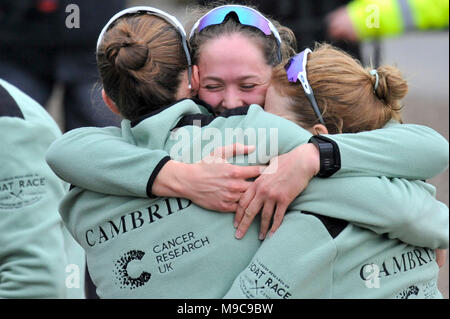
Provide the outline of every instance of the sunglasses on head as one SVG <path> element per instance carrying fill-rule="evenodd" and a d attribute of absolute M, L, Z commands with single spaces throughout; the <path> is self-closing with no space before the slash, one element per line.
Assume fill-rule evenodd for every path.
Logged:
<path fill-rule="evenodd" d="M 238 5 L 224 5 L 216 8 L 208 12 L 195 23 L 190 33 L 189 38 L 192 38 L 195 32 L 200 32 L 205 28 L 212 25 L 217 25 L 223 23 L 226 17 L 231 13 L 235 13 L 239 20 L 240 24 L 254 27 L 258 29 L 268 36 L 272 34 L 276 39 L 278 47 L 277 53 L 278 61 L 281 61 L 281 38 L 278 31 L 272 23 L 259 12 L 249 7 Z"/>
<path fill-rule="evenodd" d="M 191 87 L 192 67 L 190 52 L 189 51 L 186 37 L 186 33 L 184 28 L 177 18 L 161 10 L 152 7 L 146 6 L 138 6 L 125 9 L 115 14 L 108 22 L 103 28 L 98 38 L 96 49 L 97 47 L 97 53 L 105 34 L 113 23 L 120 18 L 126 15 L 141 14 L 148 14 L 157 16 L 163 19 L 169 23 L 176 28 L 181 37 L 182 45 L 187 59 L 188 65 L 188 71 L 189 87 Z"/>
<path fill-rule="evenodd" d="M 311 87 L 308 81 L 306 69 L 307 59 L 308 54 L 312 52 L 310 49 L 305 49 L 305 50 L 291 58 L 285 66 L 286 71 L 289 82 L 294 83 L 300 82 L 308 99 L 310 102 L 321 124 L 326 126 L 318 106 Z"/>

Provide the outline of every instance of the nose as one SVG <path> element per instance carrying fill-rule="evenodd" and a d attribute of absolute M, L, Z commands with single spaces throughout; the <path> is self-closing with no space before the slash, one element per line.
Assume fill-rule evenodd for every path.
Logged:
<path fill-rule="evenodd" d="M 228 88 L 224 93 L 223 97 L 222 106 L 223 109 L 233 109 L 244 105 L 244 102 L 242 97 L 239 91 L 231 88 Z"/>

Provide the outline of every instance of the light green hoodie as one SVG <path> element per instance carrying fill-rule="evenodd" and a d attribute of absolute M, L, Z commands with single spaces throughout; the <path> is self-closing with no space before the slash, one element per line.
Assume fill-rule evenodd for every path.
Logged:
<path fill-rule="evenodd" d="M 86 252 L 89 268 L 100 298 L 219 298 L 224 295 L 237 275 L 246 267 L 260 244 L 257 238 L 258 225 L 254 222 L 244 240 L 238 241 L 233 237 L 232 215 L 208 211 L 198 207 L 186 200 L 178 199 L 113 196 L 103 192 L 96 192 L 74 187 L 62 203 L 60 212 L 68 228 Z M 161 150 L 178 160 L 193 161 L 196 154 L 209 153 L 215 146 L 230 144 L 230 133 L 235 137 L 235 141 L 249 141 L 251 134 L 255 132 L 258 158 L 254 159 L 247 156 L 235 160 L 243 165 L 265 163 L 275 154 L 267 152 L 276 140 L 276 153 L 284 153 L 309 140 L 311 134 L 290 121 L 265 112 L 258 106 L 253 106 L 228 117 L 219 117 L 213 121 L 206 109 L 189 100 L 184 100 L 168 108 L 162 109 L 137 122 L 123 121 L 121 129 L 83 129 L 84 140 L 90 149 L 96 144 L 105 151 L 90 159 L 96 176 L 105 176 L 131 187 L 135 178 L 145 174 L 149 168 L 142 165 L 137 167 L 127 164 L 127 169 L 133 173 L 121 176 L 109 170 L 126 164 L 130 144 L 136 150 L 146 149 Z M 409 189 L 403 186 L 410 182 L 399 179 L 398 185 L 385 179 L 382 186 L 393 194 L 376 206 L 379 198 L 357 201 L 356 216 L 350 217 L 364 224 L 368 219 L 374 222 L 373 229 L 405 241 L 415 241 L 424 246 L 446 247 L 448 240 L 448 230 L 438 229 L 448 217 L 448 209 L 434 199 L 433 189 L 418 185 Z M 394 203 L 407 202 L 406 209 L 413 209 L 412 214 L 437 217 L 426 219 L 425 233 L 429 231 L 423 241 L 417 233 L 404 233 L 395 229 L 400 223 L 389 223 L 397 217 L 385 220 L 386 215 L 396 215 L 390 209 Z M 114 140 L 121 139 L 123 144 L 117 143 L 114 150 L 110 150 L 108 143 L 99 143 L 95 133 L 89 142 L 89 131 L 94 133 L 102 131 Z M 347 203 L 344 199 L 335 201 L 331 194 L 322 200 L 327 205 L 344 216 Z M 173 130 L 181 120 L 198 119 L 211 124 L 202 128 L 189 125 Z M 46 158 L 54 168 L 54 157 L 71 156 L 72 152 L 62 154 L 57 151 L 60 141 L 54 144 Z M 430 201 L 431 211 L 414 210 L 415 197 Z M 363 194 L 370 193 L 371 183 L 368 177 L 357 191 Z M 153 184 L 147 173 L 145 178 L 137 181 L 147 195 L 147 185 Z M 378 206 L 379 211 L 370 218 L 365 217 L 364 210 Z M 158 171 L 158 164 L 167 161 L 167 155 L 162 155 L 162 159 L 149 164 Z M 327 180 L 317 179 L 318 185 L 326 186 Z M 113 159 L 112 153 L 124 155 Z M 379 178 L 372 178 L 378 186 Z M 322 193 L 333 192 L 332 188 Z M 343 177 L 340 182 L 347 183 Z M 76 137 L 71 142 L 76 144 Z M 86 172 L 79 172 L 85 177 Z"/>
<path fill-rule="evenodd" d="M 45 162 L 45 153 L 52 142 L 62 134 L 56 124 L 40 105 L 22 92 L 5 81 L 0 80 L 0 125 L 2 133 L 0 145 L 0 298 L 84 298 L 84 253 L 80 246 L 75 242 L 63 224 L 58 213 L 59 202 L 67 191 L 68 185 L 57 178 Z"/>
<path fill-rule="evenodd" d="M 398 240 L 382 236 L 344 221 L 302 211 L 296 211 L 296 206 L 303 207 L 294 203 L 285 217 L 281 226 L 273 236 L 265 240 L 249 264 L 236 279 L 225 298 L 274 299 L 309 298 L 327 298 L 340 299 L 345 298 L 368 299 L 392 298 L 405 299 L 410 298 L 431 299 L 442 298 L 437 283 L 439 268 L 436 262 L 435 252 L 431 249 L 408 245 Z M 351 214 L 356 208 L 349 207 L 346 213 Z M 345 186 L 346 183 L 335 182 L 335 186 Z M 448 220 L 441 226 L 448 229 Z"/>

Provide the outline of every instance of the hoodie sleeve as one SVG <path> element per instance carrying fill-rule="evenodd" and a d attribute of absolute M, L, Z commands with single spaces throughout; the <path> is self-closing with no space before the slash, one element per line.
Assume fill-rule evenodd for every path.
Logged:
<path fill-rule="evenodd" d="M 53 171 L 63 180 L 73 185 L 89 190 L 106 194 L 121 196 L 152 197 L 151 186 L 159 171 L 170 158 L 164 150 L 152 150 L 138 147 L 121 136 L 121 130 L 115 127 L 99 128 L 92 128 L 88 127 L 73 130 L 65 134 L 54 142 L 50 147 L 46 155 L 47 162 Z"/>
<path fill-rule="evenodd" d="M 411 179 L 426 180 L 436 176 L 448 169 L 449 153 L 449 145 L 447 140 L 433 129 L 420 125 L 391 122 L 381 129 L 353 134 L 339 134 L 327 136 L 337 142 L 341 156 L 341 169 L 332 177 L 351 176 L 382 176 Z"/>
<path fill-rule="evenodd" d="M 449 238 L 449 211 L 446 205 L 435 198 L 435 188 L 431 185 L 421 181 L 412 181 L 404 179 L 380 177 L 342 177 L 325 179 L 314 178 L 306 189 L 291 205 L 288 209 L 312 211 L 322 215 L 344 220 L 363 228 L 369 229 L 380 235 L 386 235 L 391 239 L 398 239 L 411 245 L 423 247 L 447 249 Z"/>

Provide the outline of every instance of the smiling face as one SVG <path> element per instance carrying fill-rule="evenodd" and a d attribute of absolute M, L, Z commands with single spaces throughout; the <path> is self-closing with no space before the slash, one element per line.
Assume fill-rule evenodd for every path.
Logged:
<path fill-rule="evenodd" d="M 242 106 L 247 106 L 253 104 L 264 105 L 266 93 L 272 74 L 272 67 L 266 63 L 261 49 L 254 40 L 243 35 L 235 33 L 222 36 L 207 42 L 202 46 L 198 60 L 199 78 L 199 86 L 198 97 L 211 105 L 216 112 L 220 113 L 226 110 Z"/>

